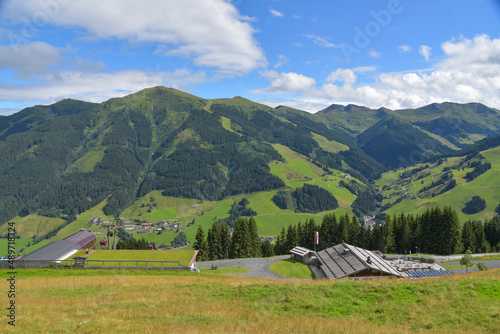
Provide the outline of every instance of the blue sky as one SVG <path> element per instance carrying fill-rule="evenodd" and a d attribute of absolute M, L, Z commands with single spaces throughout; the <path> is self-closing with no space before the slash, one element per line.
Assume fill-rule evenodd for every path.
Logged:
<path fill-rule="evenodd" d="M 500 3 L 494 0 L 370 0 L 182 0 L 145 1 L 75 0 L 0 0 L 0 114 L 6 115 L 36 104 L 50 104 L 66 97 L 95 102 L 126 95 L 144 88 L 160 85 L 176 88 L 204 98 L 232 97 L 238 95 L 272 106 L 286 105 L 313 112 L 320 110 L 333 103 L 342 104 L 354 103 L 374 108 L 385 107 L 395 109 L 419 107 L 434 102 L 479 102 L 500 109 Z"/>

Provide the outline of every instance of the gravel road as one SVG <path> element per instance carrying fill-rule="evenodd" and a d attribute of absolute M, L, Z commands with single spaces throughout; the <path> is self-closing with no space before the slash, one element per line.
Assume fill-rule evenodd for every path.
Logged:
<path fill-rule="evenodd" d="M 277 261 L 290 258 L 290 255 L 285 255 L 268 258 L 257 258 L 239 259 L 221 260 L 213 261 L 197 262 L 197 269 L 206 268 L 211 268 L 213 264 L 220 268 L 225 267 L 235 267 L 239 266 L 244 267 L 250 269 L 250 272 L 244 274 L 240 274 L 237 276 L 246 277 L 259 277 L 264 278 L 285 279 L 285 278 L 269 270 L 269 266 L 273 263 Z"/>

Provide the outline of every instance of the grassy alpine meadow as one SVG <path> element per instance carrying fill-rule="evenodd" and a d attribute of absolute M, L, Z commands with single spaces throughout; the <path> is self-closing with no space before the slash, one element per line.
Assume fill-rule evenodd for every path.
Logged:
<path fill-rule="evenodd" d="M 500 147 L 480 152 L 492 165 L 491 169 L 468 183 L 465 178 L 467 173 L 473 170 L 473 168 L 456 169 L 452 169 L 453 176 L 457 184 L 453 189 L 434 197 L 427 197 L 416 200 L 410 199 L 406 199 L 384 212 L 391 215 L 405 213 L 421 214 L 430 208 L 437 206 L 441 208 L 445 206 L 451 206 L 457 213 L 460 222 L 462 223 L 470 219 L 475 220 L 490 219 L 496 214 L 495 210 L 499 201 L 498 195 L 500 184 Z M 383 174 L 382 178 L 375 183 L 381 187 L 403 182 L 402 187 L 408 190 L 412 194 L 418 194 L 425 186 L 429 186 L 434 180 L 442 175 L 444 167 L 452 167 L 465 158 L 450 158 L 441 165 L 437 166 L 433 165 L 427 170 L 431 174 L 418 180 L 411 181 L 411 177 L 404 180 L 399 180 L 399 176 L 402 171 L 393 172 Z M 462 211 L 467 201 L 477 195 L 484 199 L 487 205 L 486 209 L 474 214 L 467 214 Z M 387 195 L 395 195 L 393 199 L 384 200 L 383 204 L 390 202 L 394 202 L 400 191 L 399 187 L 383 191 Z M 411 166 L 403 171 L 411 170 L 419 166 Z"/>
<path fill-rule="evenodd" d="M 118 333 L 122 332 L 143 333 L 219 333 L 223 332 L 246 333 L 406 333 L 412 332 L 449 333 L 496 332 L 500 326 L 500 269 L 455 276 L 420 280 L 385 279 L 370 281 L 296 281 L 243 278 L 206 273 L 181 273 L 160 271 L 122 270 L 47 270 L 18 270 L 16 302 L 16 327 L 11 331 L 22 333 Z M 4 319 L 0 327 L 5 330 L 8 321 Z M 7 303 L 7 294 L 3 294 L 3 306 Z M 7 273 L 1 272 L 3 278 Z"/>

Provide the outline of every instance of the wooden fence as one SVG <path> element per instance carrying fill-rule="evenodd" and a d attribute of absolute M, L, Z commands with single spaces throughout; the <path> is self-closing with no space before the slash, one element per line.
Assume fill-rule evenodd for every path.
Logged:
<path fill-rule="evenodd" d="M 179 263 L 179 261 L 151 261 L 111 260 L 82 260 L 78 261 L 73 259 L 56 261 L 50 260 L 27 260 L 19 259 L 15 261 L 14 269 L 18 268 L 22 268 L 26 269 L 31 268 L 40 268 L 73 269 L 79 268 L 80 269 L 144 269 L 167 270 L 176 270 L 197 271 L 197 270 L 188 266 Z M 0 261 L 0 269 L 8 269 L 9 265 L 8 261 Z"/>

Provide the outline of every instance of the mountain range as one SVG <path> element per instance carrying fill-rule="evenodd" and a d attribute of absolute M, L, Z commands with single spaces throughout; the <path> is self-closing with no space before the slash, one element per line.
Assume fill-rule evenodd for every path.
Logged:
<path fill-rule="evenodd" d="M 114 98 L 99 104 L 67 99 L 48 106 L 31 107 L 9 116 L 0 116 L 0 224 L 15 217 L 33 214 L 69 219 L 105 201 L 102 211 L 108 216 L 117 216 L 140 198 L 158 190 L 165 196 L 215 202 L 231 196 L 292 188 L 290 174 L 285 178 L 274 172 L 275 165 L 286 162 L 283 151 L 296 155 L 316 169 L 316 174 L 328 180 L 329 175 L 341 173 L 353 177 L 345 185 L 354 198 L 369 187 L 387 171 L 427 161 L 436 156 L 451 156 L 485 138 L 500 135 L 500 111 L 477 103 L 462 104 L 450 103 L 433 104 L 417 109 L 391 110 L 384 108 L 374 109 L 353 105 L 333 105 L 314 114 L 284 106 L 273 108 L 238 97 L 226 99 L 203 99 L 171 88 L 154 87 L 120 98 Z M 335 196 L 337 190 L 321 185 Z"/>

